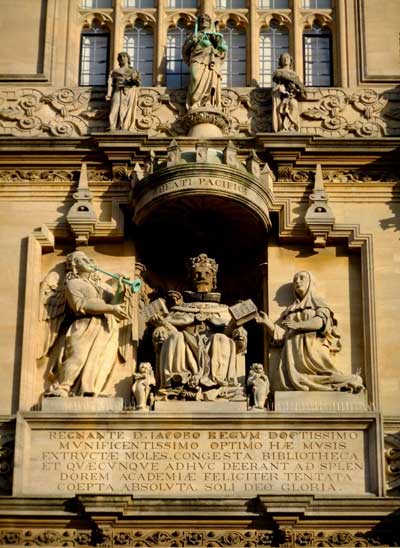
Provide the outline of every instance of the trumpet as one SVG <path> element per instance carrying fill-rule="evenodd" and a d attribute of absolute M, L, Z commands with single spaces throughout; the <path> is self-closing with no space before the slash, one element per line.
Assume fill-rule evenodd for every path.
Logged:
<path fill-rule="evenodd" d="M 142 284 L 140 279 L 131 280 L 128 278 L 122 277 L 117 274 L 111 273 L 100 268 L 96 266 L 92 266 L 92 269 L 107 275 L 114 279 L 119 280 L 126 285 L 130 287 L 133 292 L 136 293 L 140 291 Z"/>

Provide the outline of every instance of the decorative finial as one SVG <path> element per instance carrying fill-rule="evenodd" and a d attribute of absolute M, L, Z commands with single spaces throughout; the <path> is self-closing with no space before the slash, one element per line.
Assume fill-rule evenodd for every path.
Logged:
<path fill-rule="evenodd" d="M 335 218 L 331 209 L 328 203 L 328 195 L 324 187 L 322 169 L 320 164 L 317 164 L 316 169 L 314 185 L 314 189 L 309 198 L 309 205 L 305 217 L 305 223 L 312 234 L 314 239 L 314 244 L 315 248 L 322 248 L 326 246 L 327 239 L 330 232 L 333 228 L 335 223 Z"/>
<path fill-rule="evenodd" d="M 97 220 L 97 216 L 94 210 L 92 202 L 92 194 L 89 189 L 87 174 L 87 168 L 86 163 L 82 163 L 79 181 L 77 189 L 73 196 L 76 203 L 72 205 L 67 215 L 67 221 L 73 233 L 74 233 L 77 246 L 82 245 L 87 245 L 90 236 L 94 231 Z"/>

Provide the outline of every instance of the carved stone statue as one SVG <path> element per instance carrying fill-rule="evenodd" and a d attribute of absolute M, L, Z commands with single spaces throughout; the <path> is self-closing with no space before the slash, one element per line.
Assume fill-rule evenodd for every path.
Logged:
<path fill-rule="evenodd" d="M 230 398 L 244 393 L 238 381 L 237 368 L 237 352 L 245 352 L 247 337 L 244 328 L 237 329 L 228 306 L 220 303 L 221 294 L 213 291 L 216 286 L 217 263 L 204 253 L 189 260 L 189 272 L 195 291 L 184 291 L 184 301 L 175 291 L 175 304 L 167 315 L 155 314 L 149 321 L 156 328 L 153 335 L 153 343 L 158 353 L 157 360 L 158 364 L 157 379 L 161 394 L 167 397 L 175 395 L 183 399 L 199 399 L 210 400 L 220 397 Z M 236 339 L 232 338 L 234 330 Z"/>
<path fill-rule="evenodd" d="M 130 66 L 130 58 L 129 54 L 125 52 L 120 52 L 118 56 L 119 67 L 112 70 L 109 76 L 106 100 L 111 102 L 109 120 L 109 127 L 110 131 L 117 129 L 131 131 L 135 130 L 135 120 L 138 95 L 138 87 L 140 84 L 140 75 L 138 71 Z"/>
<path fill-rule="evenodd" d="M 263 365 L 259 363 L 253 363 L 250 369 L 249 374 L 247 381 L 247 386 L 251 388 L 253 399 L 253 403 L 255 408 L 261 409 L 265 409 L 266 402 L 269 392 L 269 380 L 266 374 L 265 374 Z"/>
<path fill-rule="evenodd" d="M 149 402 L 151 393 L 151 389 L 156 383 L 151 364 L 148 362 L 143 362 L 139 364 L 138 372 L 133 375 L 134 382 L 132 388 L 132 393 L 134 398 L 136 410 L 149 410 L 151 402 Z"/>
<path fill-rule="evenodd" d="M 315 293 L 312 275 L 308 272 L 302 271 L 295 274 L 293 280 L 294 302 L 284 310 L 278 322 L 274 324 L 264 312 L 260 312 L 256 321 L 264 325 L 272 339 L 272 343 L 283 347 L 278 368 L 271 381 L 274 391 L 280 390 L 311 391 L 323 391 L 344 390 L 352 392 L 358 392 L 364 389 L 362 380 L 359 375 L 346 375 L 340 372 L 335 365 L 333 356 L 341 349 L 340 337 L 337 332 L 337 321 L 331 308 L 320 299 Z"/>
<path fill-rule="evenodd" d="M 54 277 L 55 272 L 51 272 L 43 282 L 41 290 L 42 298 L 43 318 L 46 329 L 43 346 L 42 359 L 47 355 L 49 362 L 49 374 L 53 382 L 44 395 L 48 396 L 67 397 L 71 395 L 87 396 L 114 395 L 115 387 L 107 387 L 107 382 L 118 359 L 125 361 L 127 348 L 130 344 L 129 329 L 124 329 L 132 304 L 125 293 L 130 291 L 119 282 L 114 296 L 101 288 L 94 261 L 81 251 L 76 251 L 67 256 L 65 277 Z"/>
<path fill-rule="evenodd" d="M 274 72 L 273 77 L 274 85 L 272 91 L 272 96 L 273 110 L 272 117 L 273 129 L 275 132 L 284 131 L 299 131 L 299 118 L 298 103 L 297 99 L 305 95 L 305 90 L 304 86 L 297 75 L 292 69 L 292 56 L 288 53 L 283 53 L 279 59 L 279 68 Z"/>
<path fill-rule="evenodd" d="M 186 40 L 183 46 L 182 52 L 184 61 L 190 66 L 190 80 L 187 97 L 187 106 L 188 110 L 208 106 L 216 108 L 220 108 L 221 104 L 221 69 L 228 47 L 221 33 L 217 32 L 212 24 L 210 16 L 206 14 L 202 14 L 198 18 L 195 31 Z"/>

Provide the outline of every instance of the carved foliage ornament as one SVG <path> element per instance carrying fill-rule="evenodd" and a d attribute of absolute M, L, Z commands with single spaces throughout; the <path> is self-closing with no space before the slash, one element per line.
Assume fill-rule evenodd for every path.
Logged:
<path fill-rule="evenodd" d="M 344 183 L 342 184 L 355 183 L 382 182 L 395 182 L 400 180 L 398 173 L 386 170 L 351 170 L 330 169 L 322 171 L 324 180 L 330 183 Z M 313 171 L 309 170 L 300 170 L 285 166 L 278 167 L 278 181 L 292 181 L 298 183 L 307 183 L 313 180 Z"/>
<path fill-rule="evenodd" d="M 351 95 L 346 94 L 343 90 L 333 89 L 329 90 L 321 90 L 319 93 L 323 95 L 320 99 L 316 107 L 306 109 L 302 112 L 301 116 L 306 119 L 321 121 L 320 130 L 320 134 L 328 136 L 329 132 L 332 136 L 341 137 L 350 134 L 354 134 L 358 137 L 378 137 L 386 134 L 386 125 L 384 121 L 381 117 L 383 110 L 387 104 L 387 100 L 381 96 L 374 90 L 368 89 L 359 91 Z M 352 107 L 349 111 L 349 106 Z"/>
<path fill-rule="evenodd" d="M 100 112 L 94 113 L 90 110 L 89 101 L 92 93 L 88 90 L 74 90 L 67 88 L 63 88 L 47 95 L 38 90 L 26 89 L 16 90 L 8 99 L 7 104 L 0 109 L 0 128 L 3 128 L 2 134 L 34 136 L 45 134 L 61 137 L 87 134 L 89 127 L 88 120 L 93 118 L 100 117 Z"/>
<path fill-rule="evenodd" d="M 102 95 L 93 90 L 78 88 L 61 88 L 47 94 L 37 89 L 24 88 L 0 91 L 0 134 L 19 136 L 35 136 L 48 135 L 58 137 L 69 137 L 85 135 L 106 129 L 109 109 Z M 306 99 L 299 103 L 300 121 L 299 133 L 341 138 L 353 135 L 357 137 L 379 137 L 389 132 L 394 135 L 400 128 L 390 126 L 393 110 L 387 109 L 388 101 L 384 96 L 371 89 L 358 90 L 351 94 L 342 89 L 331 88 L 308 88 Z M 136 120 L 136 128 L 140 131 L 148 132 L 154 135 L 179 135 L 184 133 L 182 118 L 185 112 L 186 90 L 166 90 L 158 88 L 140 88 L 139 93 Z M 222 92 L 222 111 L 231 121 L 229 132 L 245 134 L 271 131 L 271 91 L 267 88 L 256 88 L 239 95 L 236 90 L 226 89 Z"/>
<path fill-rule="evenodd" d="M 284 548 L 292 548 L 316 546 L 321 547 L 341 547 L 355 546 L 362 547 L 385 546 L 399 546 L 398 535 L 395 530 L 378 533 L 370 531 L 341 530 L 328 532 L 319 530 L 293 531 L 271 531 L 251 529 L 205 530 L 187 528 L 183 530 L 171 529 L 150 529 L 146 530 L 120 529 L 104 532 L 96 528 L 92 530 L 84 529 L 13 529 L 0 529 L 0 542 L 2 546 L 87 546 L 101 546 L 105 547 L 122 546 L 152 547 L 163 546 L 172 546 L 179 547 L 192 546 L 225 547 L 229 546 L 240 547 L 278 546 Z"/>
<path fill-rule="evenodd" d="M 385 532 L 365 531 L 367 532 L 341 530 L 328 532 L 315 530 L 311 531 L 291 531 L 287 530 L 284 532 L 285 542 L 278 545 L 285 548 L 300 547 L 311 547 L 315 546 L 322 547 L 347 547 L 354 546 L 361 547 L 384 546 L 398 546 L 396 539 L 396 533 L 392 532 L 390 528 Z"/>
<path fill-rule="evenodd" d="M 0 170 L 0 181 L 9 182 L 28 182 L 32 183 L 39 182 L 47 182 L 56 183 L 65 182 L 65 183 L 77 181 L 79 178 L 79 170 L 42 170 L 38 169 L 26 170 L 17 169 L 15 170 Z M 113 173 L 105 169 L 93 169 L 88 171 L 87 177 L 89 181 L 95 182 L 110 181 L 113 179 Z M 123 178 L 118 174 L 114 174 L 114 178 L 121 179 Z M 124 180 L 129 176 L 124 174 Z"/>
<path fill-rule="evenodd" d="M 230 546 L 243 547 L 272 546 L 274 534 L 270 531 L 250 530 L 192 530 L 188 529 L 182 530 L 131 530 L 120 530 L 104 533 L 98 530 L 90 531 L 86 530 L 60 529 L 35 530 L 0 530 L 0 545 L 39 546 L 101 546 L 105 547 L 116 546 L 140 546 L 144 547 L 169 546 L 183 547 L 188 546 L 200 546 L 221 547 Z"/>

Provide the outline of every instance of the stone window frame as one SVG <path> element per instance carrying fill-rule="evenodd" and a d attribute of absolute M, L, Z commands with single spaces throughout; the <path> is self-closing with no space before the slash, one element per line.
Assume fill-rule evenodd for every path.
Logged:
<path fill-rule="evenodd" d="M 141 74 L 141 85 L 144 87 L 149 87 L 153 86 L 154 78 L 154 57 L 155 45 L 154 26 L 153 22 L 146 21 L 138 15 L 134 20 L 128 21 L 124 28 L 124 43 L 122 51 L 127 51 L 131 58 L 132 67 L 136 68 Z M 126 46 L 126 41 L 129 34 L 133 34 L 134 30 L 141 27 L 146 31 L 148 31 L 147 34 L 151 34 L 153 42 L 152 46 L 151 73 L 143 73 L 141 65 L 140 56 L 139 57 L 139 63 L 137 60 L 135 54 L 132 54 L 131 49 Z M 140 41 L 140 31 L 136 34 L 138 34 Z M 139 45 L 139 53 L 141 51 Z"/>
<path fill-rule="evenodd" d="M 306 29 L 303 33 L 303 62 L 304 68 L 303 81 L 305 86 L 314 87 L 331 87 L 333 81 L 332 58 L 332 35 L 329 28 L 319 25 L 317 20 L 309 31 Z M 325 49 L 329 52 L 329 57 L 328 62 L 324 63 L 327 70 L 327 75 L 321 74 L 314 72 L 312 66 L 315 62 L 312 53 L 315 47 L 311 47 L 311 51 L 309 53 L 309 61 L 307 58 L 307 51 L 309 44 L 307 44 L 307 38 L 319 45 L 315 48 L 317 51 Z M 323 79 L 326 75 L 328 82 L 324 83 L 317 80 Z M 322 48 L 320 47 L 323 42 L 326 46 L 326 48 Z M 311 78 L 312 82 L 309 81 Z"/>
<path fill-rule="evenodd" d="M 185 87 L 188 85 L 190 76 L 189 68 L 182 59 L 182 47 L 185 41 L 187 35 L 192 29 L 188 28 L 184 18 L 180 18 L 176 25 L 172 25 L 168 28 L 165 52 L 165 80 L 166 86 L 170 89 L 180 89 Z M 177 63 L 179 70 L 173 71 L 169 71 L 169 63 L 173 62 Z M 178 46 L 176 47 L 171 45 L 170 40 L 171 37 L 178 37 Z M 172 79 L 179 79 L 179 85 L 170 85 Z M 174 56 L 170 55 L 171 50 L 175 52 Z"/>
<path fill-rule="evenodd" d="M 227 20 L 221 31 L 228 46 L 228 50 L 221 70 L 222 82 L 222 87 L 245 87 L 247 84 L 247 58 L 248 54 L 247 39 L 247 33 L 243 25 L 242 25 L 232 17 Z M 239 41 L 240 34 L 244 39 L 244 47 L 236 46 L 232 45 Z M 241 78 L 244 77 L 244 80 L 241 85 L 234 85 L 233 80 L 235 78 Z M 229 69 L 229 67 L 233 67 L 234 65 L 238 68 L 234 71 Z"/>
<path fill-rule="evenodd" d="M 261 87 L 272 87 L 272 78 L 274 70 L 278 67 L 279 58 L 281 54 L 289 51 L 290 29 L 286 23 L 273 18 L 271 19 L 269 24 L 261 27 L 259 35 L 260 39 L 259 52 L 259 69 L 258 82 Z M 270 48 L 262 47 L 261 37 L 268 34 L 272 34 L 272 40 L 274 43 L 275 35 L 285 35 L 287 38 L 287 47 L 285 48 L 279 47 L 272 43 Z M 266 55 L 268 49 L 270 50 L 271 66 L 271 71 L 263 70 L 263 62 L 265 62 L 262 55 Z M 272 28 L 272 33 L 270 32 Z"/>
<path fill-rule="evenodd" d="M 100 25 L 96 25 L 96 20 L 94 20 L 91 27 L 82 29 L 80 40 L 80 49 L 79 72 L 79 85 L 83 87 L 102 87 L 107 85 L 107 82 L 109 70 L 110 32 Z M 103 62 L 105 62 L 104 80 L 100 83 L 92 83 L 94 82 L 84 83 L 83 81 L 86 74 L 90 77 L 90 75 L 96 74 L 96 70 L 91 70 L 85 71 L 83 66 L 84 60 L 84 55 L 86 50 L 84 41 L 85 37 L 90 37 L 94 39 L 99 38 L 105 38 L 105 45 L 100 47 L 105 47 L 105 53 Z M 88 46 L 88 49 L 94 48 L 94 51 L 97 46 L 95 39 L 92 44 Z"/>

